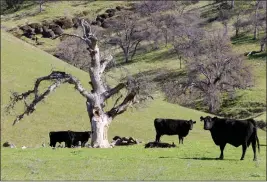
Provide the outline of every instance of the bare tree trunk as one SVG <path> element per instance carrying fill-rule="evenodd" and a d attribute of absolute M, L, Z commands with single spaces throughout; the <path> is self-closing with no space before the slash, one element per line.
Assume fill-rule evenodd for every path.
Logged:
<path fill-rule="evenodd" d="M 39 12 L 41 13 L 43 9 L 43 7 L 42 7 L 44 3 L 44 0 L 39 0 Z"/>
<path fill-rule="evenodd" d="M 108 140 L 108 131 L 109 125 L 111 121 L 111 118 L 108 117 L 107 114 L 103 113 L 102 115 L 97 115 L 93 116 L 92 121 L 92 130 L 93 132 L 91 140 L 91 146 L 94 148 L 109 148 L 111 147 Z"/>
<path fill-rule="evenodd" d="M 260 52 L 264 51 L 264 50 L 266 44 L 265 43 L 261 43 L 260 50 Z"/>
<path fill-rule="evenodd" d="M 233 10 L 235 3 L 235 1 L 233 0 L 231 0 L 231 7 Z"/>
<path fill-rule="evenodd" d="M 182 61 L 181 56 L 179 57 L 180 63 L 180 70 L 182 67 Z"/>
<path fill-rule="evenodd" d="M 124 57 L 125 63 L 128 63 L 129 61 L 129 49 L 123 48 Z"/>
<path fill-rule="evenodd" d="M 239 28 L 236 28 L 236 32 L 235 36 L 238 37 L 239 33 Z"/>
<path fill-rule="evenodd" d="M 131 56 L 131 60 L 133 60 L 134 55 L 135 56 L 137 48 L 141 41 L 138 41 L 135 46 L 135 47 Z"/>
<path fill-rule="evenodd" d="M 227 36 L 228 34 L 228 23 L 226 21 L 223 23 L 224 27 L 224 36 Z"/>
<path fill-rule="evenodd" d="M 260 3 L 260 1 L 259 0 L 257 1 L 255 7 L 256 5 L 255 12 L 255 17 L 254 22 L 255 20 L 254 25 L 254 35 L 253 39 L 256 40 L 258 35 L 258 11 Z"/>

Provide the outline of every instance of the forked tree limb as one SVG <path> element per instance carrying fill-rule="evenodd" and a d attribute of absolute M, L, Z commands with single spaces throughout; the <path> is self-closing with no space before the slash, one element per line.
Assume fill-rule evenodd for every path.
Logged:
<path fill-rule="evenodd" d="M 88 99 L 86 100 L 93 101 L 93 95 L 84 89 L 79 80 L 73 76 L 64 72 L 58 71 L 53 71 L 50 75 L 38 78 L 35 83 L 34 89 L 21 94 L 14 93 L 12 99 L 11 97 L 11 102 L 9 106 L 7 107 L 7 112 L 9 111 L 8 110 L 14 108 L 14 105 L 19 101 L 24 100 L 24 103 L 26 108 L 24 112 L 18 116 L 16 118 L 14 121 L 13 125 L 14 125 L 21 120 L 24 116 L 26 114 L 28 115 L 35 111 L 36 106 L 39 102 L 43 100 L 53 91 L 62 84 L 65 83 L 73 84 L 75 87 L 75 89 L 84 97 Z M 38 90 L 39 86 L 42 81 L 48 81 L 46 80 L 53 81 L 54 81 L 54 83 L 48 87 L 46 91 L 39 95 Z M 32 94 L 34 94 L 35 97 L 34 97 L 33 101 L 29 104 L 26 103 L 26 98 Z"/>
<path fill-rule="evenodd" d="M 34 99 L 30 105 L 26 106 L 26 110 L 23 113 L 16 117 L 16 118 L 13 123 L 13 125 L 14 125 L 20 121 L 24 116 L 26 114 L 28 115 L 34 112 L 36 108 L 36 106 L 39 102 L 43 100 L 53 91 L 63 82 L 65 81 L 61 80 L 58 80 L 60 81 L 57 81 L 53 84 L 50 86 L 49 87 L 44 93 Z"/>
<path fill-rule="evenodd" d="M 135 102 L 135 99 L 137 95 L 137 92 L 134 90 L 132 91 L 128 94 L 120 105 L 113 107 L 109 112 L 108 110 L 107 115 L 113 119 L 118 115 L 121 114 L 127 110 L 127 108 Z"/>
<path fill-rule="evenodd" d="M 120 83 L 115 87 L 113 88 L 108 91 L 104 92 L 103 95 L 105 99 L 106 100 L 115 94 L 117 94 L 121 89 L 125 88 L 126 85 L 124 83 Z"/>

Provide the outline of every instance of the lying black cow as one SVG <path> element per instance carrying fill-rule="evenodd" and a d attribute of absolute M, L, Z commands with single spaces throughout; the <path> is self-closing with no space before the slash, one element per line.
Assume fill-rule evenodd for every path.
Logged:
<path fill-rule="evenodd" d="M 82 132 L 78 132 L 67 130 L 69 131 L 53 131 L 49 133 L 50 141 L 50 145 L 51 147 L 55 147 L 57 142 L 62 143 L 60 142 L 65 142 L 65 146 L 69 148 L 71 148 L 71 146 L 73 146 L 77 145 L 80 140 L 84 148 L 86 142 L 88 141 L 90 137 L 92 132 L 90 131 Z"/>
<path fill-rule="evenodd" d="M 247 147 L 249 147 L 250 143 L 252 143 L 252 147 L 254 154 L 254 162 L 257 158 L 256 153 L 256 142 L 258 146 L 258 152 L 260 149 L 259 142 L 257 134 L 257 128 L 256 123 L 253 119 L 241 120 L 229 119 L 213 117 L 213 118 L 209 116 L 205 117 L 205 118 L 201 116 L 199 120 L 204 121 L 204 129 L 206 130 L 210 130 L 211 134 L 213 140 L 216 145 L 220 146 L 221 153 L 219 159 L 223 159 L 224 158 L 223 151 L 225 147 L 226 144 L 228 143 L 238 148 L 241 144 L 242 146 L 242 155 L 240 160 L 243 160 L 246 152 Z"/>
<path fill-rule="evenodd" d="M 160 137 L 163 135 L 178 135 L 179 137 L 179 144 L 182 143 L 183 145 L 183 138 L 187 136 L 189 132 L 189 130 L 192 130 L 193 128 L 193 124 L 197 123 L 196 122 L 196 121 L 189 120 L 171 119 L 163 119 L 157 118 L 154 120 L 154 124 L 156 131 L 156 138 L 155 140 L 156 142 L 160 142 Z"/>
<path fill-rule="evenodd" d="M 173 142 L 172 144 L 166 143 L 152 142 L 148 142 L 150 143 L 145 144 L 145 148 L 169 148 L 176 147 L 176 146 Z"/>

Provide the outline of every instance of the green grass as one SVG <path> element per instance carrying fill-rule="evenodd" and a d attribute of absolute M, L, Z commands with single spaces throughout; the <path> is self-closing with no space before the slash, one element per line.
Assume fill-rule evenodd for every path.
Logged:
<path fill-rule="evenodd" d="M 241 153 L 241 147 L 237 148 L 227 145 L 225 151 L 225 161 L 211 160 L 219 156 L 219 148 L 215 146 L 208 131 L 203 130 L 203 123 L 199 123 L 199 117 L 205 113 L 165 102 L 160 96 L 148 104 L 148 107 L 138 110 L 130 109 L 124 114 L 117 117 L 110 126 L 109 137 L 110 141 L 114 135 L 127 136 L 132 136 L 144 142 L 141 146 L 117 147 L 113 149 L 63 149 L 39 148 L 42 142 L 48 143 L 48 132 L 52 130 L 88 130 L 89 122 L 85 107 L 84 99 L 70 86 L 62 86 L 43 103 L 38 106 L 36 112 L 30 116 L 26 117 L 17 125 L 12 126 L 14 116 L 1 115 L 1 142 L 10 141 L 16 145 L 18 149 L 2 149 L 1 166 L 2 180 L 56 180 L 60 179 L 83 180 L 105 180 L 109 179 L 118 180 L 209 180 L 223 179 L 228 180 L 246 179 L 255 180 L 265 180 L 266 167 L 265 149 L 263 145 L 258 163 L 253 162 L 251 148 L 248 149 L 245 161 L 239 161 Z M 52 67 L 72 73 L 80 79 L 84 86 L 88 81 L 87 74 L 61 61 L 46 53 L 41 51 L 6 33 L 2 32 L 1 77 L 2 91 L 1 100 L 2 112 L 8 102 L 9 90 L 22 92 L 32 87 L 33 80 L 37 77 L 49 74 Z M 155 136 L 153 121 L 156 117 L 193 119 L 198 122 L 186 138 L 183 144 L 174 149 L 143 149 L 143 144 L 149 141 L 153 141 Z M 163 136 L 161 141 L 178 143 L 177 136 Z M 260 143 L 266 143 L 266 132 L 259 130 Z M 22 145 L 32 147 L 25 150 L 20 149 Z M 18 106 L 15 111 L 21 111 L 22 107 Z M 158 67 L 162 62 L 155 62 Z M 129 69 L 135 64 L 127 65 Z M 138 71 L 138 67 L 134 71 Z"/>
<path fill-rule="evenodd" d="M 124 6 L 128 4 L 127 2 L 119 1 L 63 1 L 58 1 L 56 2 L 49 2 L 44 4 L 44 9 L 41 13 L 37 13 L 34 17 L 26 14 L 34 13 L 39 11 L 39 7 L 38 4 L 34 5 L 31 6 L 27 8 L 23 8 L 16 12 L 11 14 L 5 15 L 4 16 L 1 23 L 3 26 L 11 28 L 15 26 L 33 22 L 38 22 L 44 20 L 51 20 L 57 17 L 62 17 L 67 16 L 72 17 L 86 10 L 89 14 L 86 16 L 90 19 L 95 19 L 97 14 L 101 14 L 102 13 L 108 8 L 114 8 L 119 5 L 124 5 Z M 22 18 L 16 18 L 19 16 L 26 13 Z"/>
<path fill-rule="evenodd" d="M 149 102 L 145 108 L 135 109 L 129 108 L 129 110 L 115 119 L 111 125 L 108 136 L 110 141 L 115 135 L 124 136 L 131 136 L 144 142 L 140 145 L 127 147 L 116 147 L 112 149 L 59 149 L 53 150 L 49 147 L 39 148 L 44 141 L 47 145 L 49 141 L 48 132 L 55 130 L 70 130 L 82 131 L 90 129 L 89 119 L 85 107 L 85 100 L 69 85 L 63 85 L 48 97 L 45 102 L 38 105 L 35 113 L 25 117 L 18 125 L 12 126 L 15 116 L 21 112 L 23 108 L 22 103 L 17 106 L 11 115 L 4 114 L 4 108 L 9 102 L 10 91 L 22 92 L 32 89 L 35 78 L 50 74 L 52 69 L 58 69 L 72 74 L 81 80 L 83 86 L 89 89 L 89 75 L 82 71 L 61 61 L 54 57 L 2 31 L 1 36 L 1 135 L 1 145 L 7 141 L 13 142 L 18 149 L 1 148 L 1 180 L 266 180 L 266 131 L 258 130 L 259 139 L 261 144 L 261 152 L 258 156 L 258 162 L 252 162 L 253 156 L 251 146 L 247 151 L 245 161 L 239 161 L 241 154 L 241 147 L 237 148 L 230 145 L 226 145 L 224 161 L 212 160 L 220 155 L 219 148 L 213 142 L 209 132 L 202 129 L 204 124 L 199 121 L 199 117 L 207 115 L 206 113 L 166 102 L 162 93 L 154 92 L 155 100 Z M 185 139 L 183 145 L 178 145 L 178 136 L 162 136 L 162 142 L 174 142 L 179 147 L 171 149 L 144 149 L 143 143 L 154 140 L 155 136 L 153 120 L 157 117 L 192 119 L 198 121 L 193 129 Z M 256 108 L 249 104 L 254 103 L 266 104 L 266 56 L 246 58 L 247 63 L 251 65 L 255 78 L 255 85 L 253 89 L 237 92 L 241 99 L 233 101 L 233 105 L 222 108 L 225 113 L 238 113 L 240 109 L 250 110 Z M 179 61 L 168 52 L 168 48 L 163 48 L 159 50 L 143 54 L 138 54 L 132 63 L 123 65 L 129 72 L 123 74 L 135 74 L 141 72 L 151 72 L 151 76 L 159 71 L 168 70 L 168 75 L 179 71 Z M 66 8 L 70 6 L 69 2 L 61 2 L 60 7 L 49 4 L 44 13 L 34 17 L 29 17 L 30 21 L 40 20 L 53 17 L 58 10 L 57 16 L 61 16 Z M 234 51 L 241 54 L 248 51 L 259 49 L 257 42 L 233 44 Z M 90 8 L 95 11 L 101 7 L 115 5 L 112 1 L 107 4 L 100 1 L 92 2 L 96 5 Z M 266 120 L 266 112 L 255 113 L 251 113 L 258 120 Z M 107 74 L 119 77 L 121 69 L 111 69 Z M 7 26 L 13 26 L 25 20 L 3 22 Z M 67 10 L 72 13 L 82 9 L 80 4 L 76 9 L 72 7 Z M 53 42 L 47 41 L 46 48 L 53 47 Z M 22 150 L 23 145 L 31 148 Z M 42 88 L 46 88 L 48 84 L 42 84 Z M 200 2 L 197 6 L 208 4 Z"/>
<path fill-rule="evenodd" d="M 225 149 L 225 158 L 223 161 L 214 159 L 219 156 L 219 148 L 213 144 L 210 137 L 194 140 L 192 136 L 197 133 L 193 131 L 184 141 L 184 145 L 180 145 L 176 148 L 166 149 L 144 149 L 142 145 L 126 147 L 118 147 L 111 149 L 64 149 L 60 148 L 53 150 L 50 148 L 26 149 L 2 149 L 2 180 L 74 180 L 266 180 L 266 146 L 261 147 L 262 151 L 258 157 L 258 161 L 252 162 L 253 156 L 251 146 L 247 151 L 244 161 L 240 161 L 241 153 L 241 147 L 237 148 L 227 145 Z M 204 136 L 209 135 L 205 130 Z"/>

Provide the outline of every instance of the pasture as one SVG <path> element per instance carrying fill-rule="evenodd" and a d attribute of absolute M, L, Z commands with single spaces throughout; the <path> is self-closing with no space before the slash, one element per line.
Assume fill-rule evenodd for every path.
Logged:
<path fill-rule="evenodd" d="M 215 146 L 207 131 L 196 129 L 185 138 L 184 145 L 181 145 L 176 148 L 164 149 L 160 148 L 148 149 L 144 149 L 143 144 L 136 146 L 120 147 L 116 147 L 112 149 L 91 149 L 87 148 L 77 149 L 57 148 L 55 151 L 50 148 L 14 149 L 2 149 L 2 157 L 1 161 L 2 167 L 2 180 L 93 180 L 266 180 L 266 147 L 264 133 L 260 131 L 260 142 L 265 146 L 261 146 L 261 152 L 258 156 L 258 161 L 254 162 L 251 147 L 248 148 L 244 161 L 240 161 L 241 151 L 241 147 L 237 148 L 227 145 L 225 151 L 225 160 L 215 160 L 219 155 L 219 147 Z M 162 137 L 163 141 L 174 141 L 177 145 L 177 137 Z"/>
<path fill-rule="evenodd" d="M 37 110 L 31 115 L 25 117 L 18 125 L 12 126 L 15 116 L 23 110 L 23 105 L 19 103 L 10 115 L 5 114 L 5 108 L 9 101 L 10 91 L 24 92 L 32 88 L 36 78 L 50 74 L 52 70 L 66 71 L 78 78 L 86 89 L 90 90 L 88 74 L 60 60 L 51 55 L 16 38 L 2 30 L 1 36 L 1 146 L 8 140 L 16 145 L 17 149 L 1 148 L 1 180 L 266 180 L 266 131 L 258 129 L 258 133 L 261 150 L 257 161 L 253 161 L 253 154 L 251 146 L 247 149 L 244 161 L 239 160 L 242 153 L 242 147 L 235 148 L 227 143 L 224 152 L 224 160 L 215 160 L 220 154 L 220 148 L 214 144 L 209 131 L 203 130 L 203 122 L 200 122 L 200 116 L 207 116 L 207 113 L 167 102 L 159 89 L 153 93 L 154 99 L 141 108 L 130 108 L 112 122 L 108 134 L 110 142 L 115 135 L 127 137 L 131 136 L 141 141 L 141 144 L 129 146 L 117 146 L 111 149 L 99 149 L 83 148 L 79 149 L 61 148 L 52 149 L 49 145 L 49 131 L 66 130 L 82 131 L 90 130 L 90 124 L 85 105 L 85 100 L 69 85 L 63 85 L 53 93 L 42 103 L 37 106 Z M 266 62 L 265 57 L 256 58 L 252 57 L 245 60 L 252 66 L 255 79 L 255 86 L 249 90 L 237 91 L 240 99 L 223 106 L 221 113 L 239 114 L 241 109 L 251 113 L 251 117 L 259 116 L 255 119 L 266 120 Z M 138 54 L 131 64 L 123 65 L 131 75 L 141 72 L 153 78 L 158 71 L 167 71 L 160 77 L 168 78 L 183 71 L 180 67 L 176 56 L 169 53 L 166 47 L 156 51 Z M 170 118 L 191 119 L 197 122 L 184 140 L 184 145 L 178 145 L 178 136 L 162 136 L 162 142 L 175 143 L 177 148 L 144 148 L 144 144 L 155 139 L 154 119 L 158 117 L 163 118 Z M 54 16 L 59 13 L 64 14 L 65 6 L 70 6 L 71 2 L 63 2 L 57 10 L 53 4 L 47 5 L 44 13 L 34 17 L 28 17 L 29 21 L 42 20 Z M 236 40 L 232 40 L 234 50 L 241 54 L 245 51 L 257 49 L 257 43 L 241 43 Z M 97 12 L 110 6 L 110 4 L 104 4 L 100 1 L 92 2 L 91 9 Z M 3 23 L 7 27 L 23 23 L 23 18 L 15 21 L 11 18 Z M 85 11 L 86 7 L 80 4 L 71 8 L 65 13 L 74 14 L 83 6 Z M 121 75 L 119 67 L 111 70 L 106 74 L 117 77 Z M 41 86 L 45 89 L 50 84 L 46 83 Z M 119 5 L 123 2 L 117 2 L 113 5 Z M 120 62 L 120 55 L 116 55 L 118 60 Z M 255 115 L 256 109 L 261 111 Z M 41 147 L 43 142 L 47 147 Z M 29 148 L 21 149 L 24 145 Z M 249 104 L 255 102 L 257 106 Z M 114 103 L 108 103 L 109 107 Z M 109 83 L 113 84 L 111 78 Z"/>

